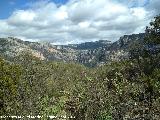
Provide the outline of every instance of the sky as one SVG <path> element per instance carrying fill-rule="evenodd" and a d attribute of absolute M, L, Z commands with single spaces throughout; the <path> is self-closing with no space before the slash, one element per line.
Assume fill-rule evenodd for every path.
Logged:
<path fill-rule="evenodd" d="M 53 44 L 69 44 L 80 43 L 90 41 L 96 41 L 102 39 L 109 40 L 113 42 L 119 39 L 122 35 L 136 34 L 144 32 L 145 28 L 149 23 L 156 15 L 160 14 L 160 0 L 0 0 L 0 37 L 15 37 L 19 38 L 23 40 L 32 41 L 38 41 L 49 42 Z"/>

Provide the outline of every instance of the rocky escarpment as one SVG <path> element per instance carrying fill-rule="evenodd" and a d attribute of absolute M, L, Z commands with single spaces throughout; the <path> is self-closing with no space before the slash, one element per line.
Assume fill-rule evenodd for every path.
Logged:
<path fill-rule="evenodd" d="M 115 61 L 115 60 L 118 61 L 123 59 L 127 59 L 129 56 L 129 52 L 135 45 L 135 44 L 139 43 L 137 44 L 143 44 L 143 41 L 145 37 L 145 34 L 143 33 L 138 33 L 140 34 L 125 35 L 121 37 L 120 38 L 119 40 L 115 42 L 109 47 L 108 52 L 106 56 L 108 56 L 108 58 L 109 62 L 110 60 Z"/>
<path fill-rule="evenodd" d="M 79 53 L 77 58 L 78 62 L 82 63 L 89 66 L 102 65 L 109 62 L 114 61 L 120 61 L 124 59 L 128 59 L 129 57 L 129 52 L 132 47 L 134 47 L 135 44 L 138 43 L 142 44 L 145 36 L 144 32 L 139 34 L 125 35 L 121 37 L 120 38 L 119 40 L 113 43 L 108 43 L 103 46 L 99 47 L 95 49 L 81 50 L 81 52 Z"/>
<path fill-rule="evenodd" d="M 27 52 L 31 53 L 32 55 L 42 60 L 52 60 L 69 61 L 75 61 L 76 57 L 74 51 L 70 50 L 65 50 L 57 49 L 57 47 L 50 44 L 46 44 L 42 43 L 34 42 L 23 41 L 19 39 L 11 37 L 7 37 L 9 38 L 0 38 L 0 52 L 2 56 L 5 56 L 5 58 L 11 59 L 19 55 L 23 54 Z"/>
<path fill-rule="evenodd" d="M 128 54 L 130 49 L 134 44 L 134 43 L 143 41 L 143 40 L 145 36 L 144 32 L 139 34 L 125 35 L 121 37 L 118 41 L 112 43 L 106 40 L 102 40 L 94 42 L 88 42 L 80 44 L 64 45 L 55 45 L 43 43 L 33 42 L 24 41 L 16 38 L 11 37 L 5 38 L 0 38 L 0 54 L 6 58 L 6 59 L 10 60 L 15 57 L 24 53 L 27 52 L 31 53 L 34 56 L 42 60 L 53 61 L 62 61 L 67 62 L 71 61 L 84 64 L 85 65 L 91 67 L 104 64 L 109 62 L 112 61 L 118 61 L 123 59 L 127 59 L 129 56 Z"/>

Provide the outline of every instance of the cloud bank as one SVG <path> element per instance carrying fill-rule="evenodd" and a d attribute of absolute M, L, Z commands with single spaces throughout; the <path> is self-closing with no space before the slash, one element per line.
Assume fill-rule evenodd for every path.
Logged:
<path fill-rule="evenodd" d="M 100 39 L 105 39 L 113 41 L 118 40 L 119 37 L 125 34 L 131 34 L 135 33 L 144 32 L 145 27 L 150 21 L 154 16 L 160 13 L 160 4 L 159 0 L 132 0 L 129 2 L 122 0 L 70 0 L 68 3 L 60 6 L 56 5 L 53 1 L 41 1 L 34 3 L 28 4 L 28 9 L 24 10 L 17 10 L 13 11 L 12 15 L 6 19 L 0 20 L 0 36 L 3 37 L 12 36 L 24 39 L 24 40 L 37 41 L 43 41 L 50 42 L 54 44 L 64 44 L 79 43 L 89 41 L 96 41 Z"/>

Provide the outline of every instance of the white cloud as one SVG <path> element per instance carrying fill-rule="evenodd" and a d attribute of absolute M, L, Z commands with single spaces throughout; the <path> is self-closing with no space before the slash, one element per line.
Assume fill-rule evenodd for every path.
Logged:
<path fill-rule="evenodd" d="M 29 40 L 38 41 L 36 40 L 44 41 L 48 41 L 54 44 L 61 44 L 76 43 L 88 41 L 94 41 L 103 38 L 113 41 L 117 40 L 119 37 L 125 34 L 130 34 L 135 33 L 144 32 L 145 27 L 149 22 L 151 18 L 160 10 L 159 7 L 160 3 L 156 0 L 151 1 L 145 8 L 144 6 L 149 0 L 133 0 L 128 2 L 121 0 L 71 0 L 66 4 L 58 7 L 56 4 L 48 0 L 49 1 L 43 1 L 28 4 L 29 8 L 25 10 L 18 10 L 14 11 L 12 15 L 7 18 L 9 19 L 0 20 L 0 36 L 13 36 L 25 39 L 25 40 Z"/>
<path fill-rule="evenodd" d="M 29 24 L 33 22 L 34 22 L 35 16 L 36 18 L 36 13 L 32 12 L 34 11 L 29 10 L 27 11 L 23 10 L 20 10 L 13 12 L 13 14 L 9 17 L 7 21 L 9 23 L 7 24 L 18 25 L 21 23 L 22 25 Z"/>
<path fill-rule="evenodd" d="M 62 12 L 64 11 L 60 12 L 57 12 L 55 15 L 56 18 L 60 20 L 64 20 L 64 19 L 68 18 L 68 16 L 67 12 Z"/>
<path fill-rule="evenodd" d="M 89 27 L 90 23 L 91 22 L 84 21 L 86 22 L 81 22 L 77 24 L 82 28 L 86 28 Z"/>

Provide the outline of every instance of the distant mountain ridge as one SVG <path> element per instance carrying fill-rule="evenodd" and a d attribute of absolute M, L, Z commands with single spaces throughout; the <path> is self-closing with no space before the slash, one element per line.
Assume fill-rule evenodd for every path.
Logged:
<path fill-rule="evenodd" d="M 29 52 L 34 56 L 42 60 L 53 61 L 60 61 L 69 62 L 71 61 L 83 64 L 87 66 L 92 67 L 106 63 L 112 61 L 118 61 L 123 59 L 127 59 L 129 57 L 128 53 L 130 48 L 134 43 L 135 42 L 142 42 L 145 36 L 144 32 L 139 34 L 125 35 L 121 37 L 120 38 L 119 40 L 113 43 L 110 42 L 106 40 L 101 40 L 93 42 L 88 42 L 79 44 L 61 45 L 55 45 L 42 43 L 25 41 L 15 38 L 11 37 L 5 38 L 0 38 L 0 54 L 6 58 L 6 59 L 10 60 L 15 57 L 21 54 L 24 54 L 24 52 Z"/>
<path fill-rule="evenodd" d="M 88 42 L 87 42 L 79 44 L 72 44 L 66 45 L 63 47 L 67 47 L 79 50 L 87 50 L 92 49 L 90 50 L 96 49 L 100 47 L 104 47 L 105 46 L 110 45 L 110 41 L 106 40 L 98 40 L 100 41 Z"/>

